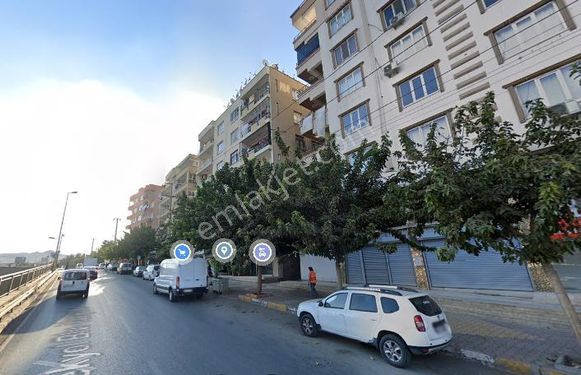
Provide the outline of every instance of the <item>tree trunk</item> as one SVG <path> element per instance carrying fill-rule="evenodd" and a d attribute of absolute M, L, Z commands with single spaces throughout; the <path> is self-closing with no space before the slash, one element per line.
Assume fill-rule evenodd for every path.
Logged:
<path fill-rule="evenodd" d="M 257 293 L 256 293 L 259 297 L 262 293 L 262 268 L 261 266 L 257 266 Z"/>
<path fill-rule="evenodd" d="M 337 259 L 335 262 L 336 273 L 337 281 L 337 285 L 338 289 L 342 289 L 343 287 L 343 282 L 341 266 L 341 261 L 340 263 Z"/>
<path fill-rule="evenodd" d="M 568 295 L 565 290 L 560 278 L 551 263 L 543 263 L 543 269 L 549 278 L 559 302 L 569 321 L 577 338 L 579 345 L 581 345 L 581 321 Z"/>

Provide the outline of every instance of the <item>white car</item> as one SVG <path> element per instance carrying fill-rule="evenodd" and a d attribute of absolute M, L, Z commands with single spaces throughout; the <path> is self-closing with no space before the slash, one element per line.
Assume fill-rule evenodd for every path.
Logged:
<path fill-rule="evenodd" d="M 142 275 L 142 279 L 147 280 L 152 280 L 156 277 L 159 276 L 159 270 L 160 266 L 156 264 L 157 265 L 148 265 L 145 270 L 144 270 Z"/>
<path fill-rule="evenodd" d="M 59 285 L 57 291 L 56 298 L 59 299 L 64 295 L 69 294 L 80 294 L 84 300 L 87 298 L 89 293 L 90 277 L 89 270 L 83 269 L 67 269 L 69 270 L 64 270 L 59 278 Z"/>
<path fill-rule="evenodd" d="M 384 285 L 371 285 L 364 287 L 349 287 L 336 292 L 321 300 L 309 300 L 298 305 L 297 312 L 303 333 L 307 336 L 316 336 L 321 330 L 375 345 L 387 362 L 396 367 L 405 367 L 410 363 L 412 354 L 427 354 L 441 349 L 449 344 L 452 338 L 452 332 L 445 315 L 436 302 L 427 295 L 408 288 Z"/>
<path fill-rule="evenodd" d="M 175 259 L 166 259 L 161 262 L 160 267 L 159 276 L 154 279 L 153 286 L 153 294 L 164 293 L 168 294 L 169 302 L 174 302 L 178 296 L 194 295 L 200 298 L 208 291 L 208 274 L 207 269 L 208 265 L 205 258 L 198 257 L 185 264 L 181 264 L 179 260 Z"/>

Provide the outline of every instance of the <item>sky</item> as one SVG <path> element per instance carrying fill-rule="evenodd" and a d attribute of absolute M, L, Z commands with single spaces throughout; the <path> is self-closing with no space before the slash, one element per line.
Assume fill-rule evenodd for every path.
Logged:
<path fill-rule="evenodd" d="M 0 2 L 0 193 L 4 201 L 0 223 L 0 253 L 54 250 L 56 242 L 47 237 L 57 236 L 67 191 L 79 191 L 69 199 L 63 233 L 62 254 L 90 252 L 93 237 L 96 247 L 104 240 L 113 240 L 116 216 L 123 219 L 119 224 L 121 233 L 127 224 L 129 197 L 147 183 L 162 184 L 166 173 L 188 154 L 198 152 L 197 134 L 211 121 L 223 113 L 226 103 L 249 74 L 260 69 L 264 58 L 293 76 L 296 58 L 291 41 L 297 32 L 292 26 L 289 16 L 301 1 L 243 0 L 204 1 L 194 0 L 4 0 Z"/>

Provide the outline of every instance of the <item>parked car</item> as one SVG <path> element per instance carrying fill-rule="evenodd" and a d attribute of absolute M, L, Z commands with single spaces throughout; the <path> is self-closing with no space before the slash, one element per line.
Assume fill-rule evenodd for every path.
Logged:
<path fill-rule="evenodd" d="M 133 271 L 133 276 L 140 277 L 143 275 L 143 271 L 147 268 L 144 266 L 137 266 Z"/>
<path fill-rule="evenodd" d="M 133 269 L 133 267 L 131 263 L 120 263 L 118 267 L 117 268 L 117 273 L 120 274 L 128 274 L 132 273 Z"/>
<path fill-rule="evenodd" d="M 445 315 L 435 301 L 427 295 L 408 288 L 383 285 L 373 285 L 365 287 L 349 287 L 336 292 L 321 300 L 310 300 L 299 304 L 297 311 L 302 331 L 306 336 L 315 337 L 321 330 L 367 343 L 373 343 L 387 362 L 396 367 L 405 367 L 410 363 L 412 354 L 421 355 L 432 353 L 448 345 L 452 338 L 452 332 Z"/>
<path fill-rule="evenodd" d="M 84 300 L 88 297 L 90 281 L 89 271 L 85 269 L 70 269 L 62 271 L 62 272 L 59 278 L 59 286 L 58 286 L 56 298 L 60 300 L 63 295 L 70 294 L 80 294 Z"/>
<path fill-rule="evenodd" d="M 194 295 L 200 298 L 208 291 L 208 282 L 207 269 L 208 265 L 205 258 L 198 257 L 193 259 L 188 263 L 182 264 L 176 259 L 166 259 L 161 262 L 159 276 L 154 279 L 153 286 L 153 294 L 164 293 L 168 294 L 170 302 L 174 302 L 178 296 Z"/>
<path fill-rule="evenodd" d="M 102 270 L 106 268 L 106 264 L 105 263 L 101 263 L 98 265 L 98 269 L 101 270 Z"/>
<path fill-rule="evenodd" d="M 90 280 L 92 281 L 97 279 L 98 275 L 98 272 L 96 267 L 92 266 L 86 266 L 85 269 L 89 271 Z"/>
<path fill-rule="evenodd" d="M 112 271 L 117 271 L 118 265 L 117 263 L 109 263 L 107 266 L 107 270 Z"/>
<path fill-rule="evenodd" d="M 142 277 L 145 280 L 152 280 L 156 277 L 160 275 L 159 274 L 160 265 L 156 264 L 154 265 L 148 265 L 144 271 Z"/>

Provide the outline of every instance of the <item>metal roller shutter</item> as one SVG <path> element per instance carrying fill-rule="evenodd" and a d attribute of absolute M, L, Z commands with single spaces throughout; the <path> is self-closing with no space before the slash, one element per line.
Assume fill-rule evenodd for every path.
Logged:
<path fill-rule="evenodd" d="M 385 253 L 374 247 L 366 247 L 362 249 L 362 252 L 366 283 L 371 284 L 390 284 L 390 278 L 386 255 Z"/>
<path fill-rule="evenodd" d="M 533 290 L 528 272 L 526 267 L 517 263 L 504 263 L 499 253 L 492 250 L 487 252 L 482 252 L 478 257 L 461 251 L 457 254 L 455 260 L 449 263 L 439 261 L 434 252 L 424 252 L 431 287 L 442 287 L 476 289 L 527 291 Z M 435 247 L 440 247 L 444 245 L 444 241 L 440 239 L 431 239 L 423 242 L 426 246 Z"/>
<path fill-rule="evenodd" d="M 352 284 L 361 285 L 366 284 L 363 275 L 363 271 L 361 257 L 361 251 L 356 251 L 358 252 L 353 252 L 348 254 L 346 260 L 346 264 L 347 284 Z"/>
<path fill-rule="evenodd" d="M 417 285 L 413 262 L 409 245 L 405 244 L 397 244 L 397 252 L 393 254 L 388 254 L 387 257 L 388 258 L 392 284 L 398 285 L 415 286 Z"/>

